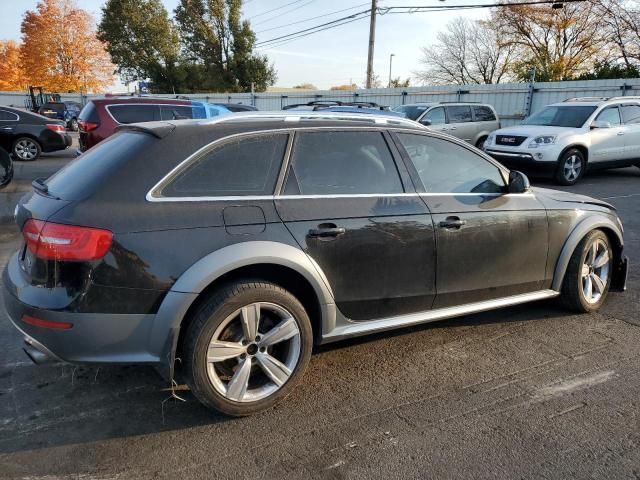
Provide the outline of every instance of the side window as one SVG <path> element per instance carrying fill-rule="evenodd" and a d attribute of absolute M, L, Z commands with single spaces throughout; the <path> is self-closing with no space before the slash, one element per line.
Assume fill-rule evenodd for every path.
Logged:
<path fill-rule="evenodd" d="M 471 107 L 467 105 L 459 105 L 457 106 L 448 106 L 447 111 L 449 119 L 449 123 L 464 123 L 472 121 Z"/>
<path fill-rule="evenodd" d="M 487 160 L 466 148 L 449 141 L 422 135 L 400 133 L 398 137 L 414 164 L 427 193 L 504 193 L 505 182 L 499 169 Z"/>
<path fill-rule="evenodd" d="M 151 104 L 146 105 L 136 104 L 131 104 L 129 105 L 112 105 L 107 107 L 108 111 L 118 123 L 125 124 L 156 121 L 160 119 L 159 110 L 159 106 Z"/>
<path fill-rule="evenodd" d="M 19 117 L 18 116 L 18 115 L 8 111 L 4 110 L 0 110 L 0 121 L 17 121 Z"/>
<path fill-rule="evenodd" d="M 161 120 L 172 120 L 189 119 L 194 118 L 192 106 L 176 105 L 161 105 L 160 108 L 161 116 Z"/>
<path fill-rule="evenodd" d="M 403 189 L 396 166 L 382 133 L 378 132 L 309 132 L 297 134 L 292 156 L 292 163 L 284 193 L 297 192 L 303 195 L 361 194 L 380 194 L 403 193 Z M 288 184 L 297 181 L 297 186 L 292 186 Z"/>
<path fill-rule="evenodd" d="M 446 119 L 444 107 L 437 107 L 427 112 L 423 118 L 423 120 L 429 120 L 431 123 L 431 125 L 435 125 L 442 124 L 446 123 Z"/>
<path fill-rule="evenodd" d="M 625 105 L 620 108 L 622 108 L 622 117 L 625 124 L 635 124 L 640 123 L 640 105 Z"/>
<path fill-rule="evenodd" d="M 486 121 L 495 121 L 496 117 L 492 109 L 487 106 L 480 105 L 478 106 L 473 106 L 473 112 L 475 117 L 475 121 L 479 122 Z"/>
<path fill-rule="evenodd" d="M 168 185 L 162 188 L 161 195 L 167 197 L 273 195 L 277 177 L 284 155 L 288 138 L 288 134 L 271 134 L 238 138 L 213 148 L 203 153 L 185 169 L 180 172 Z"/>
<path fill-rule="evenodd" d="M 596 118 L 597 121 L 609 122 L 613 125 L 620 125 L 621 121 L 618 106 L 604 109 Z"/>

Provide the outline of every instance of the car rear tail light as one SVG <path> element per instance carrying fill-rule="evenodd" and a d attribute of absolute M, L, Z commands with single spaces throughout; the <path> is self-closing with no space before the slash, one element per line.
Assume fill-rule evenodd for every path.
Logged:
<path fill-rule="evenodd" d="M 63 133 L 65 132 L 65 128 L 63 125 L 53 124 L 48 124 L 46 125 L 47 129 L 54 131 L 54 132 Z"/>
<path fill-rule="evenodd" d="M 28 248 L 36 257 L 46 260 L 77 261 L 91 261 L 98 260 L 104 257 L 112 245 L 112 232 L 107 230 L 85 227 L 52 223 L 33 219 L 29 219 L 24 225 L 22 233 Z"/>
<path fill-rule="evenodd" d="M 89 132 L 99 127 L 99 123 L 88 122 L 80 120 L 79 119 L 78 124 L 80 130 L 85 132 Z"/>
<path fill-rule="evenodd" d="M 68 322 L 61 322 L 55 321 L 45 320 L 30 316 L 26 314 L 22 316 L 22 321 L 27 324 L 35 326 L 44 328 L 57 329 L 69 329 L 73 327 L 73 324 Z"/>

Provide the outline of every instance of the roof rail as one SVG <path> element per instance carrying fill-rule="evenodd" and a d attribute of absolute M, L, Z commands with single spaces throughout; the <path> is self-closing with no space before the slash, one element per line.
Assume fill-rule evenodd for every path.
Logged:
<path fill-rule="evenodd" d="M 615 97 L 611 97 L 607 100 L 640 100 L 640 96 L 616 96 Z"/>
<path fill-rule="evenodd" d="M 320 120 L 341 121 L 359 121 L 377 124 L 396 125 L 425 128 L 422 124 L 406 118 L 384 115 L 352 113 L 348 112 L 342 113 L 315 111 L 289 111 L 257 112 L 241 112 L 219 116 L 211 119 L 203 120 L 199 123 L 203 125 L 211 125 L 223 123 L 229 123 L 255 120 L 292 122 L 296 122 Z"/>
<path fill-rule="evenodd" d="M 474 101 L 465 101 L 459 100 L 461 101 L 444 101 L 436 102 L 434 103 L 445 104 L 451 104 L 455 103 L 466 104 L 477 104 L 482 103 L 484 102 Z"/>
<path fill-rule="evenodd" d="M 574 97 L 566 99 L 562 102 L 587 102 L 602 101 L 606 101 L 612 99 L 609 97 Z"/>

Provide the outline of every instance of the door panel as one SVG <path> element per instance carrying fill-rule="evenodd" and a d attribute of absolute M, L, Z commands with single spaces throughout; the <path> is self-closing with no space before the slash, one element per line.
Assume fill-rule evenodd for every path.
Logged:
<path fill-rule="evenodd" d="M 436 235 L 437 255 L 437 293 L 433 308 L 447 307 L 508 296 L 548 288 L 549 281 L 545 279 L 548 244 L 548 226 L 546 210 L 533 194 L 507 194 L 503 171 L 492 162 L 469 148 L 451 140 L 426 135 L 396 133 L 396 139 L 402 147 L 405 158 L 415 168 L 416 182 L 424 192 L 421 196 L 432 215 Z"/>
<path fill-rule="evenodd" d="M 424 204 L 418 196 L 388 196 L 325 198 L 286 197 L 276 199 L 276 207 L 283 221 L 301 247 L 319 266 L 327 277 L 339 310 L 348 318 L 355 320 L 367 320 L 421 311 L 430 309 L 435 295 L 435 239 L 431 218 Z M 312 231 L 323 229 L 344 228 L 344 233 L 326 237 L 311 235 Z"/>
<path fill-rule="evenodd" d="M 436 233 L 436 242 L 438 246 L 437 285 L 437 295 L 434 308 L 444 307 L 503 297 L 548 288 L 545 283 L 548 231 L 546 211 L 532 194 L 513 195 L 429 195 L 423 197 L 432 212 Z M 463 223 L 459 228 L 446 226 L 446 220 L 454 216 Z"/>
<path fill-rule="evenodd" d="M 613 128 L 599 128 L 593 129 L 589 132 L 591 143 L 589 161 L 593 163 L 620 160 L 624 158 L 625 154 L 624 150 L 625 146 L 625 136 L 627 132 L 627 127 L 621 124 L 620 114 L 617 106 L 603 109 L 596 119 L 596 121 L 600 121 L 609 122 Z"/>
<path fill-rule="evenodd" d="M 627 104 L 621 106 L 622 119 L 626 128 L 624 139 L 625 143 L 624 150 L 624 158 L 627 159 L 636 160 L 640 159 L 640 105 L 633 104 L 625 105 Z"/>
<path fill-rule="evenodd" d="M 458 105 L 456 106 L 447 106 L 447 112 L 448 124 L 447 133 L 468 142 L 472 142 L 477 128 L 472 119 L 471 107 L 468 105 Z"/>

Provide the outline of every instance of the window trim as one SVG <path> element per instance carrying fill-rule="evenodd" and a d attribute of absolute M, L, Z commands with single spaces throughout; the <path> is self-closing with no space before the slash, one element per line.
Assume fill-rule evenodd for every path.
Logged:
<path fill-rule="evenodd" d="M 397 134 L 400 133 L 407 134 L 411 134 L 443 140 L 459 146 L 478 156 L 497 168 L 501 175 L 506 189 L 508 187 L 510 170 L 485 153 L 474 148 L 462 140 L 432 131 L 430 132 L 424 132 L 406 129 L 391 129 L 389 130 L 396 145 L 400 152 L 407 169 L 410 173 L 417 192 L 421 195 L 434 196 L 458 196 L 462 195 L 487 196 L 501 196 L 509 194 L 508 192 L 500 193 L 473 193 L 431 192 L 427 192 L 423 182 L 410 156 L 406 150 Z M 512 194 L 515 195 L 524 195 L 522 194 Z"/>
<path fill-rule="evenodd" d="M 11 120 L 1 120 L 0 118 L 0 121 L 5 122 L 11 122 L 20 121 L 20 117 L 17 113 L 9 111 L 10 110 L 0 109 L 0 111 L 4 112 L 5 113 L 11 114 L 15 116 L 15 119 Z"/>

